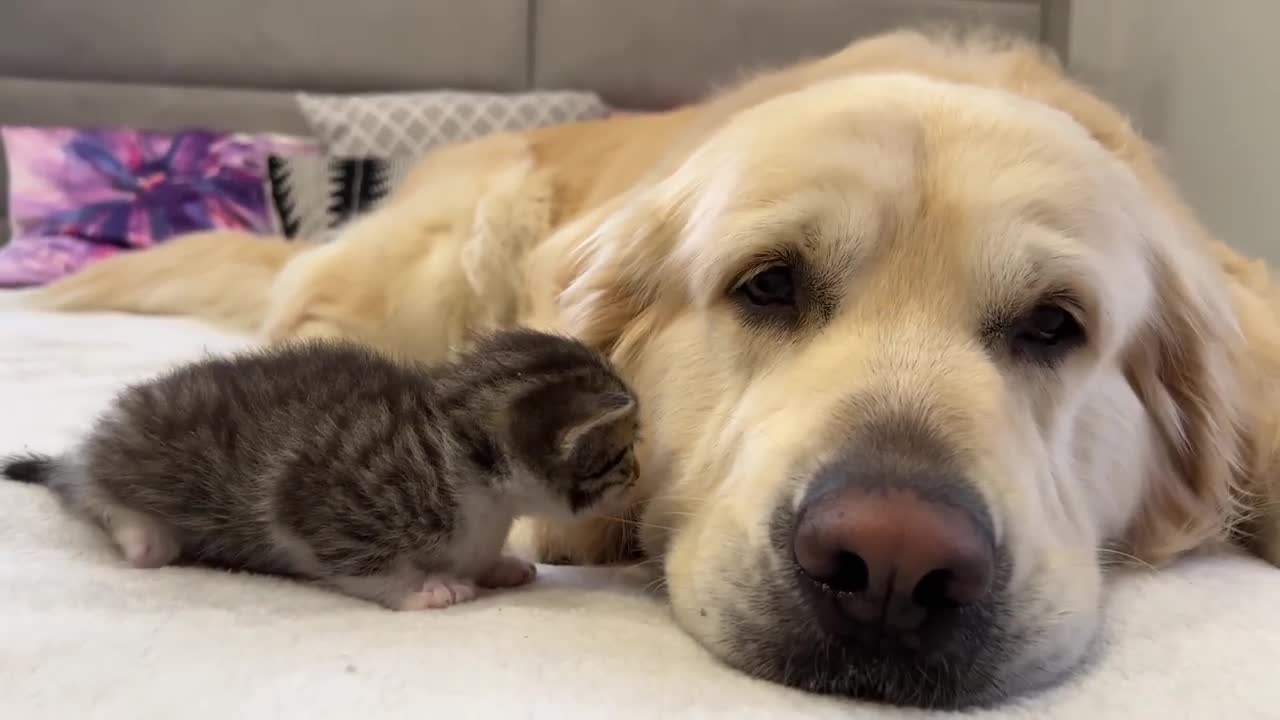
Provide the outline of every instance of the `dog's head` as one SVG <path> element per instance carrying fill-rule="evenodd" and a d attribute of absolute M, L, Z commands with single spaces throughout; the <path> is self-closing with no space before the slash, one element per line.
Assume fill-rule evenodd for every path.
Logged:
<path fill-rule="evenodd" d="M 664 558 L 669 595 L 679 622 L 718 656 L 753 674 L 798 687 L 927 706 L 984 703 L 1051 681 L 1083 660 L 1098 629 L 1103 566 L 1112 552 L 1157 560 L 1220 536 L 1229 516 L 1233 398 L 1229 368 L 1236 329 L 1222 282 L 1180 220 L 1121 157 L 1070 115 L 1011 93 L 903 75 L 872 74 L 826 82 L 761 104 L 731 119 L 665 180 L 633 191 L 585 243 L 579 266 L 560 299 L 568 329 L 612 351 L 639 391 L 649 433 L 639 458 L 647 490 L 640 541 L 648 554 Z"/>

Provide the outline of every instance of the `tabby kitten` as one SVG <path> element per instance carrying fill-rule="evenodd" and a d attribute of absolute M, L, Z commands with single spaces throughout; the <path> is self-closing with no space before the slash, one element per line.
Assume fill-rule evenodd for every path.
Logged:
<path fill-rule="evenodd" d="M 134 567 L 155 568 L 178 560 L 315 579 L 349 594 L 403 610 L 442 607 L 473 598 L 477 586 L 514 586 L 533 580 L 534 565 L 500 554 L 512 520 L 526 514 L 569 516 L 620 504 L 636 475 L 633 447 L 637 430 L 637 400 L 603 357 L 575 340 L 528 330 L 510 330 L 483 337 L 451 362 L 428 368 L 394 360 L 353 344 L 313 341 L 192 363 L 122 392 L 83 442 L 62 457 L 32 456 L 7 460 L 4 471 L 11 479 L 45 484 L 74 512 L 102 526 Z"/>

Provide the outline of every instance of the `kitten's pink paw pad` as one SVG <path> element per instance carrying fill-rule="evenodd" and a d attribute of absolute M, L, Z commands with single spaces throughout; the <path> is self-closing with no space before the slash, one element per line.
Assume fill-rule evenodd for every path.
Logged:
<path fill-rule="evenodd" d="M 519 586 L 532 582 L 536 576 L 536 568 L 534 564 L 516 558 L 503 556 L 479 580 L 480 584 L 485 587 L 496 588 L 506 588 Z"/>
<path fill-rule="evenodd" d="M 406 596 L 399 605 L 399 609 L 408 611 L 444 608 L 474 599 L 477 593 L 476 587 L 473 583 L 448 576 L 429 576 L 420 588 Z"/>
<path fill-rule="evenodd" d="M 170 564 L 178 557 L 180 549 L 176 541 L 168 534 L 140 524 L 127 524 L 115 529 L 114 537 L 127 561 L 136 568 L 157 568 Z"/>

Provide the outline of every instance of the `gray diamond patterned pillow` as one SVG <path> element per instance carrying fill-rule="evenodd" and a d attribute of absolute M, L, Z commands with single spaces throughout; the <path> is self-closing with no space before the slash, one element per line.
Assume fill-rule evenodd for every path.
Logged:
<path fill-rule="evenodd" d="M 509 94 L 439 91 L 437 92 L 340 95 L 298 94 L 298 102 L 309 125 L 331 154 L 353 156 L 419 156 L 436 145 L 467 140 L 495 132 L 524 130 L 543 126 L 604 117 L 610 110 L 596 94 L 587 92 L 549 91 Z"/>

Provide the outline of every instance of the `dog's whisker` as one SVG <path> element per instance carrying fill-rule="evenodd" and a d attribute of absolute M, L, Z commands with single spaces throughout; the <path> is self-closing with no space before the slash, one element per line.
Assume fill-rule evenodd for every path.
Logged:
<path fill-rule="evenodd" d="M 1101 554 L 1113 555 L 1121 559 L 1124 564 L 1136 564 L 1152 571 L 1156 570 L 1155 566 L 1137 556 L 1114 548 L 1098 547 L 1094 551 Z"/>

